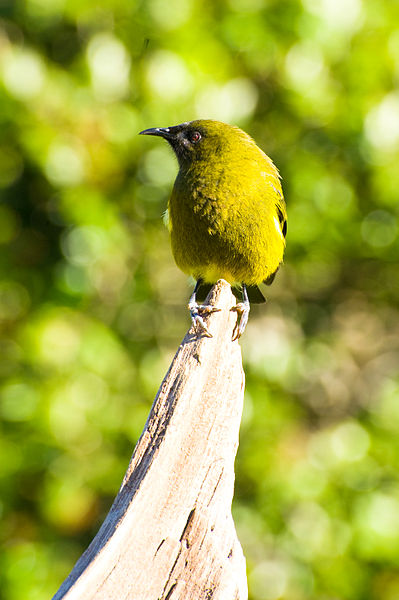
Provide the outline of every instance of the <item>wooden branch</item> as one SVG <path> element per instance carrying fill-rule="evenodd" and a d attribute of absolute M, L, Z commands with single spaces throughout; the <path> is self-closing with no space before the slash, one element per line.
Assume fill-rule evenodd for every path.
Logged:
<path fill-rule="evenodd" d="M 210 292 L 207 301 L 223 310 L 205 317 L 213 338 L 199 336 L 190 330 L 180 346 L 156 397 L 142 435 L 137 444 L 119 492 L 101 528 L 68 577 L 54 596 L 54 600 L 179 600 L 243 600 L 247 598 L 245 560 L 236 534 L 231 512 L 234 482 L 234 466 L 242 410 L 244 383 L 240 349 L 237 341 L 232 342 L 232 333 L 238 314 L 230 309 L 236 302 L 228 284 L 221 279 Z"/>

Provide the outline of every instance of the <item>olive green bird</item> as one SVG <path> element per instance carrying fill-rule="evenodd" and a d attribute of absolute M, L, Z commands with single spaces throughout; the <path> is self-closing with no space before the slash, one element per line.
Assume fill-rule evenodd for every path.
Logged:
<path fill-rule="evenodd" d="M 234 307 L 241 316 L 233 334 L 233 339 L 240 338 L 245 328 L 249 317 L 250 301 L 260 303 L 266 301 L 257 286 L 261 283 L 271 284 L 283 258 L 287 225 L 286 209 L 278 171 L 270 158 L 260 149 L 249 135 L 237 127 L 213 120 L 196 120 L 171 127 L 146 129 L 140 134 L 164 137 L 175 152 L 179 165 L 179 170 L 168 205 L 169 222 L 172 250 L 176 264 L 184 272 L 196 278 L 196 285 L 189 302 L 190 317 L 196 329 L 211 337 L 202 316 L 217 309 L 213 307 L 197 305 L 197 297 L 219 279 L 223 278 L 231 284 L 235 292 L 241 287 L 242 301 Z"/>

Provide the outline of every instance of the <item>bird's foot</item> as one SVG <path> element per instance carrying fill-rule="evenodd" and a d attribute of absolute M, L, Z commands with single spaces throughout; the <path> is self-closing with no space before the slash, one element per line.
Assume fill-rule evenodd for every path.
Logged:
<path fill-rule="evenodd" d="M 248 320 L 250 309 L 250 305 L 248 301 L 245 301 L 238 303 L 231 309 L 238 313 L 237 321 L 233 331 L 232 341 L 237 340 L 240 338 L 244 331 L 248 322 Z"/>
<path fill-rule="evenodd" d="M 210 314 L 214 312 L 219 312 L 221 309 L 215 307 L 210 305 L 198 305 L 196 301 L 190 301 L 188 305 L 193 326 L 197 333 L 201 333 L 202 332 L 205 336 L 210 338 L 213 337 L 209 331 L 204 321 L 203 316 Z"/>

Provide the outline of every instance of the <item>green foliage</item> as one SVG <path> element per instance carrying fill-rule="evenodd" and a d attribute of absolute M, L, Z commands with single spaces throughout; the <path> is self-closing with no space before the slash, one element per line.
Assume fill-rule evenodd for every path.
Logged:
<path fill-rule="evenodd" d="M 50 598 L 89 542 L 110 506 L 163 374 L 189 323 L 185 304 L 191 287 L 174 265 L 161 217 L 177 169 L 169 149 L 136 136 L 145 127 L 172 125 L 196 118 L 214 118 L 242 126 L 275 161 L 282 175 L 289 216 L 286 261 L 269 291 L 268 306 L 254 307 L 242 343 L 247 381 L 245 408 L 238 458 L 234 515 L 247 559 L 251 600 L 395 600 L 399 595 L 399 446 L 399 245 L 398 241 L 399 137 L 399 64 L 398 3 L 387 0 L 229 0 L 205 3 L 198 0 L 122 1 L 29 0 L 3 3 L 0 30 L 0 290 L 1 360 L 0 423 L 2 543 L 0 588 L 9 600 Z"/>

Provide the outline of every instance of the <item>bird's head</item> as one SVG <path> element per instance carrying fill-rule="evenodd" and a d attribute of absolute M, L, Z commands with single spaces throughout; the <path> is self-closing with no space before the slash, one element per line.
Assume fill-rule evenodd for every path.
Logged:
<path fill-rule="evenodd" d="M 209 161 L 215 158 L 221 157 L 224 153 L 229 152 L 236 147 L 237 142 L 253 143 L 251 138 L 239 128 L 218 121 L 210 120 L 194 120 L 196 121 L 186 122 L 176 126 L 161 128 L 153 128 L 142 131 L 140 134 L 157 136 L 162 137 L 171 145 L 178 159 L 180 167 L 189 165 L 196 161 L 206 160 Z"/>

